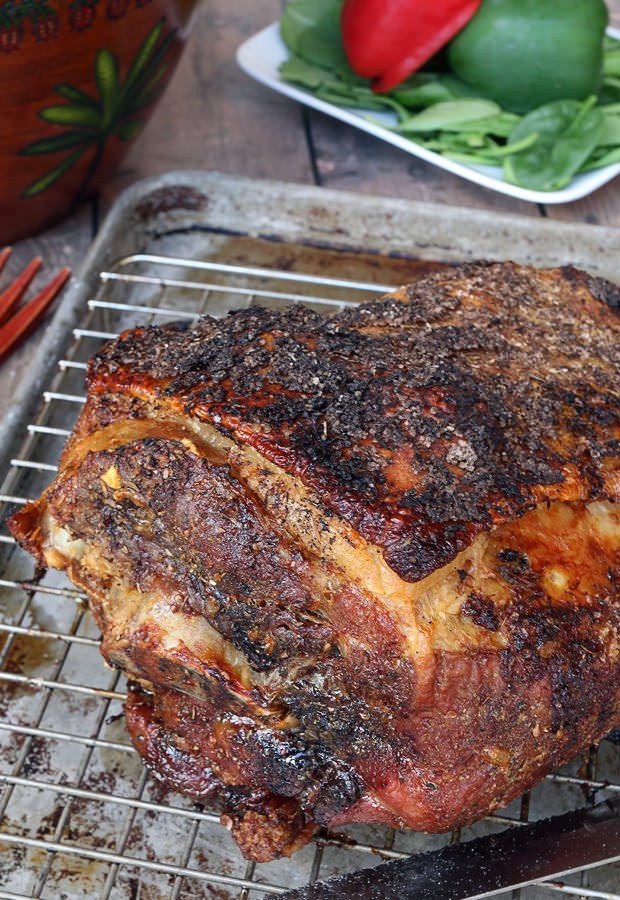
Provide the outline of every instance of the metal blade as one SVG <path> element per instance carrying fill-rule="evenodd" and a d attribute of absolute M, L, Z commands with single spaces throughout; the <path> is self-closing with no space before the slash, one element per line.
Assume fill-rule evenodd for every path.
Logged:
<path fill-rule="evenodd" d="M 409 900 L 476 900 L 546 879 L 620 860 L 620 799 L 601 803 L 591 808 L 579 810 L 436 851 L 337 877 L 280 895 L 285 900 Z"/>

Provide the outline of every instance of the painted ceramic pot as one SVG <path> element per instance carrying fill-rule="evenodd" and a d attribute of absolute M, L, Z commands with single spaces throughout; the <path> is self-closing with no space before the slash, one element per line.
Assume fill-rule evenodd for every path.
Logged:
<path fill-rule="evenodd" d="M 0 245 L 35 233 L 72 211 L 83 200 L 93 193 L 118 165 L 141 130 L 174 69 L 187 34 L 190 17 L 197 0 L 0 0 L 0 241 Z"/>

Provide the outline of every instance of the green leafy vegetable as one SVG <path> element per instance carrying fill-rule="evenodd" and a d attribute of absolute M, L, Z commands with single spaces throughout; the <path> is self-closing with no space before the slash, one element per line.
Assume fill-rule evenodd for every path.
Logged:
<path fill-rule="evenodd" d="M 620 163 L 620 146 L 617 146 L 612 149 L 605 152 L 595 154 L 581 167 L 580 172 L 586 172 L 600 168 L 609 165 Z"/>
<path fill-rule="evenodd" d="M 390 92 L 391 96 L 407 108 L 412 109 L 430 106 L 437 103 L 454 99 L 454 94 L 452 90 L 434 75 L 425 76 L 418 75 L 402 83 Z"/>
<path fill-rule="evenodd" d="M 498 114 L 502 111 L 497 104 L 491 101 L 476 99 L 461 99 L 439 102 L 400 123 L 400 131 L 406 134 L 433 131 L 445 129 L 460 130 L 461 126 L 469 122 L 478 120 Z"/>
<path fill-rule="evenodd" d="M 520 120 L 520 117 L 510 113 L 500 111 L 498 114 L 491 115 L 479 120 L 474 120 L 467 122 L 461 124 L 460 131 L 464 133 L 471 132 L 480 132 L 500 137 L 507 138 L 512 132 Z"/>
<path fill-rule="evenodd" d="M 620 111 L 611 114 L 607 111 L 612 107 L 602 107 L 603 117 L 603 127 L 599 137 L 597 146 L 601 147 L 620 146 Z"/>
<path fill-rule="evenodd" d="M 481 96 L 480 92 L 473 88 L 453 73 L 445 73 L 440 78 L 441 84 L 455 97 L 477 97 Z"/>
<path fill-rule="evenodd" d="M 408 115 L 406 108 L 391 96 L 374 94 L 370 88 L 368 82 L 351 73 L 351 79 L 339 76 L 330 70 L 308 62 L 300 57 L 292 56 L 280 65 L 280 75 L 286 80 L 306 88 L 322 99 L 335 104 L 370 110 L 392 109 L 401 115 Z"/>
<path fill-rule="evenodd" d="M 595 108 L 596 98 L 592 96 L 582 103 L 570 100 L 562 100 L 543 105 L 526 116 L 514 130 L 508 140 L 509 147 L 535 133 L 539 138 L 530 148 L 517 154 L 508 155 L 504 163 L 504 176 L 508 182 L 544 191 L 558 190 L 566 186 L 588 159 L 598 144 L 604 128 L 604 118 L 600 109 Z"/>
<path fill-rule="evenodd" d="M 604 51 L 612 51 L 620 48 L 620 38 L 615 37 L 610 34 L 606 33 L 603 40 L 603 47 Z"/>
<path fill-rule="evenodd" d="M 604 54 L 603 69 L 603 75 L 620 76 L 620 48 L 608 51 Z"/>

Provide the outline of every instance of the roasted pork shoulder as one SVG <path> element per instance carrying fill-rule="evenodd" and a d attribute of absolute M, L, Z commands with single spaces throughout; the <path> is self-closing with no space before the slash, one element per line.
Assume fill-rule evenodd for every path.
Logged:
<path fill-rule="evenodd" d="M 158 777 L 183 793 L 221 803 L 222 817 L 247 855 L 261 861 L 294 851 L 320 826 L 373 821 L 435 832 L 466 824 L 503 805 L 620 722 L 620 290 L 573 268 L 546 270 L 484 262 L 442 271 L 373 302 L 324 318 L 300 304 L 279 312 L 255 307 L 190 326 L 136 328 L 104 346 L 89 364 L 87 401 L 50 488 L 11 518 L 12 533 L 42 566 L 61 568 L 87 593 L 103 636 L 100 652 L 131 679 L 125 718 L 135 746 Z"/>

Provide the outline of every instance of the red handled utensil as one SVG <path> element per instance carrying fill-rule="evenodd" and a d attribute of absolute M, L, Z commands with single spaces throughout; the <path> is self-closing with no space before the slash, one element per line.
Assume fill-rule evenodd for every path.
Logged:
<path fill-rule="evenodd" d="M 21 306 L 19 304 L 29 285 L 43 263 L 40 257 L 35 257 L 4 291 L 0 295 L 0 360 L 7 356 L 37 324 L 45 311 L 61 290 L 71 273 L 69 268 L 63 267 L 35 297 Z M 11 247 L 5 247 L 0 253 L 0 272 L 3 270 L 11 253 Z"/>

